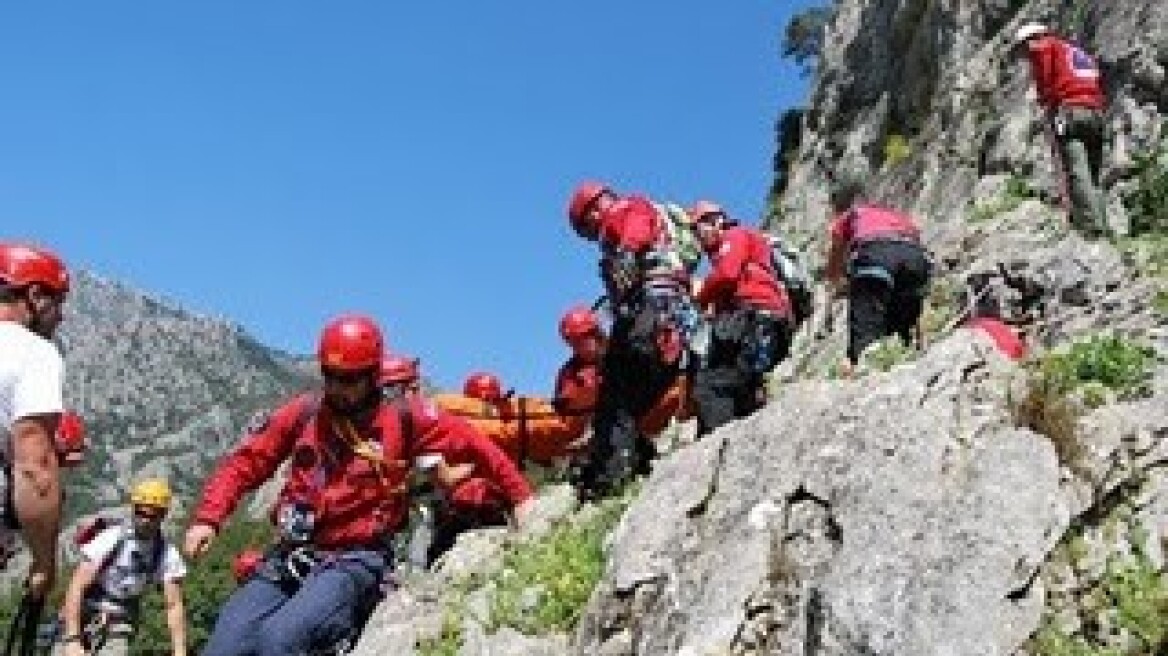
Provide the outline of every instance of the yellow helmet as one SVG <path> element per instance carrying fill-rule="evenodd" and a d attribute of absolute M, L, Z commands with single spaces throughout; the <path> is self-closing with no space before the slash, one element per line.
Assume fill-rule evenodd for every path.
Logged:
<path fill-rule="evenodd" d="M 168 509 L 171 498 L 171 491 L 166 481 L 161 479 L 147 479 L 137 484 L 133 489 L 131 495 L 131 503 L 136 506 L 150 506 L 159 508 Z"/>

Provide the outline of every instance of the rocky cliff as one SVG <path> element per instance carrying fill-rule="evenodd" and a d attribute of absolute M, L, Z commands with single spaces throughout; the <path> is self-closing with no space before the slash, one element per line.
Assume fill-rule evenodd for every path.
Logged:
<path fill-rule="evenodd" d="M 444 585 L 406 589 L 383 607 L 361 644 L 362 653 L 400 652 L 482 654 L 706 654 L 880 655 L 1168 654 L 1168 584 L 1164 576 L 1168 520 L 1168 329 L 1163 229 L 1132 228 L 1133 195 L 1152 180 L 1168 186 L 1168 161 L 1154 162 L 1168 110 L 1168 4 L 1161 0 L 1117 2 L 994 0 L 838 0 L 806 108 L 781 120 L 780 180 L 767 224 L 819 258 L 827 216 L 825 172 L 843 164 L 867 172 L 873 197 L 920 217 L 938 267 L 924 322 L 927 346 L 920 354 L 884 344 L 871 353 L 858 379 L 839 381 L 833 367 L 843 353 L 844 315 L 839 303 L 822 297 L 790 360 L 776 370 L 773 400 L 764 411 L 663 457 L 607 541 L 605 573 L 573 631 L 530 637 L 485 619 L 499 595 L 497 578 L 457 577 L 460 604 L 442 603 Z M 1058 186 L 1024 66 L 1009 55 L 1013 29 L 1035 19 L 1072 34 L 1101 58 L 1112 103 L 1106 170 L 1111 223 L 1126 239 L 1088 243 L 1070 231 L 1053 200 Z M 981 334 L 957 327 L 964 307 L 977 298 L 971 282 L 982 281 L 1031 343 L 1032 359 L 1020 366 L 1003 358 Z M 458 547 L 455 554 L 484 553 L 477 537 Z M 534 614 L 544 588 L 532 587 L 528 609 Z"/>

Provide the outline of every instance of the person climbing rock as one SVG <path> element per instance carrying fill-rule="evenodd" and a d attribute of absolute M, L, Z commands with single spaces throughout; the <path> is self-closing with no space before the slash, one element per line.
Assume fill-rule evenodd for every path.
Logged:
<path fill-rule="evenodd" d="M 64 597 L 60 618 L 61 635 L 57 639 L 57 653 L 63 656 L 124 656 L 129 653 L 136 629 L 140 624 L 140 598 L 150 585 L 159 585 L 163 591 L 164 611 L 174 656 L 184 656 L 187 652 L 187 630 L 182 585 L 187 569 L 180 552 L 162 535 L 162 524 L 170 508 L 171 492 L 168 483 L 161 479 L 146 479 L 134 486 L 130 494 L 131 520 L 126 524 L 98 518 L 79 539 L 82 560 L 74 570 Z"/>
<path fill-rule="evenodd" d="M 850 376 L 865 348 L 889 335 L 898 335 L 907 346 L 919 342 L 918 325 L 931 274 L 929 255 L 920 242 L 920 233 L 916 222 L 907 214 L 867 202 L 863 198 L 863 181 L 857 172 L 845 169 L 836 172 L 831 181 L 830 204 L 835 216 L 828 225 L 829 241 L 825 276 L 837 295 L 846 287 L 848 303 L 848 342 L 845 362 L 841 365 L 843 375 Z"/>
<path fill-rule="evenodd" d="M 1106 103 L 1100 69 L 1095 58 L 1080 46 L 1053 34 L 1047 26 L 1037 23 L 1027 23 L 1019 28 L 1015 35 L 1015 51 L 1028 59 L 1038 101 L 1044 112 L 1044 120 L 1052 140 L 1053 152 L 1063 187 L 1064 201 L 1072 225 L 1089 237 L 1107 236 L 1110 232 L 1106 217 L 1106 198 L 1099 185 L 1104 154 L 1105 108 Z"/>
<path fill-rule="evenodd" d="M 1010 360 L 1019 361 L 1026 357 L 1028 350 L 1022 335 L 1006 321 L 1001 295 L 1000 287 L 996 285 L 998 274 L 972 274 L 966 278 L 963 316 L 960 321 L 960 327 L 986 336 L 1002 354 Z"/>
<path fill-rule="evenodd" d="M 0 453 L 0 543 L 15 545 L 15 534 L 21 535 L 32 556 L 26 582 L 27 598 L 41 603 L 53 586 L 57 568 L 57 544 L 63 495 L 55 436 L 64 410 L 63 400 L 64 359 L 52 339 L 63 318 L 63 307 L 71 285 L 67 267 L 55 253 L 35 245 L 8 242 L 0 244 L 0 440 L 3 444 Z"/>

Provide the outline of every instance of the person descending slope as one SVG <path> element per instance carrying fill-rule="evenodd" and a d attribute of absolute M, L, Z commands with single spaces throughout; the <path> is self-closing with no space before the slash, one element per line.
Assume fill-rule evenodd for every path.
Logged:
<path fill-rule="evenodd" d="M 288 465 L 274 515 L 292 547 L 271 551 L 263 565 L 225 602 L 204 650 L 204 656 L 247 654 L 286 656 L 333 645 L 356 635 L 381 594 L 383 580 L 392 566 L 393 536 L 403 528 L 409 505 L 408 478 L 412 464 L 455 451 L 451 444 L 464 445 L 475 454 L 483 476 L 498 484 L 519 517 L 525 515 L 532 490 L 512 463 L 482 440 L 459 441 L 452 424 L 441 422 L 433 405 L 416 398 L 403 405 L 387 400 L 378 383 L 384 352 L 382 332 L 372 318 L 345 314 L 327 323 L 319 340 L 318 361 L 324 380 L 324 395 L 302 394 L 275 410 L 266 421 L 255 422 L 245 439 L 219 463 L 207 480 L 184 541 L 188 555 L 203 556 L 242 497 L 272 477 L 286 461 Z"/>
<path fill-rule="evenodd" d="M 690 269 L 684 262 L 664 218 L 649 200 L 640 196 L 619 197 L 604 185 L 590 182 L 579 185 L 569 201 L 568 220 L 578 235 L 601 246 L 600 271 L 614 320 L 601 367 L 602 377 L 587 462 L 581 470 L 580 491 L 583 499 L 606 496 L 623 487 L 638 470 L 636 422 L 667 390 L 681 372 L 697 363 L 690 347 L 701 318 L 690 295 Z"/>
<path fill-rule="evenodd" d="M 1044 119 L 1055 151 L 1052 155 L 1058 165 L 1064 197 L 1072 224 L 1089 237 L 1106 236 L 1109 232 L 1106 216 L 1106 201 L 1100 185 L 1104 148 L 1104 112 L 1106 101 L 1099 67 L 1094 57 L 1079 46 L 1056 36 L 1043 24 L 1029 23 L 1019 28 L 1015 34 L 1016 52 L 1028 59 L 1039 102 L 1045 114 Z"/>

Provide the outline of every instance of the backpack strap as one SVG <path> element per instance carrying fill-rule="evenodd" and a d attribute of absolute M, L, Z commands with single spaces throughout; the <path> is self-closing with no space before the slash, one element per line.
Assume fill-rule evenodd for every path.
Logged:
<path fill-rule="evenodd" d="M 414 447 L 415 437 L 415 427 L 413 414 L 410 408 L 407 398 L 403 396 L 393 402 L 398 415 L 399 425 L 402 433 L 403 451 L 410 458 Z"/>
<path fill-rule="evenodd" d="M 112 549 L 102 559 L 97 570 L 98 574 L 104 573 L 115 560 L 125 546 L 128 540 L 128 528 L 124 524 L 112 526 L 119 531 L 119 535 Z M 166 543 L 160 531 L 152 541 L 148 572 L 157 575 L 161 575 L 165 555 Z"/>
<path fill-rule="evenodd" d="M 517 399 L 519 418 L 518 419 L 518 444 L 517 465 L 522 469 L 526 463 L 529 447 L 529 434 L 527 404 L 527 398 L 523 396 L 518 396 Z"/>
<path fill-rule="evenodd" d="M 97 571 L 97 575 L 104 573 L 117 557 L 124 546 L 127 539 L 126 530 L 125 526 L 120 524 L 110 527 L 115 529 L 120 533 L 112 548 L 101 560 L 98 565 Z"/>

